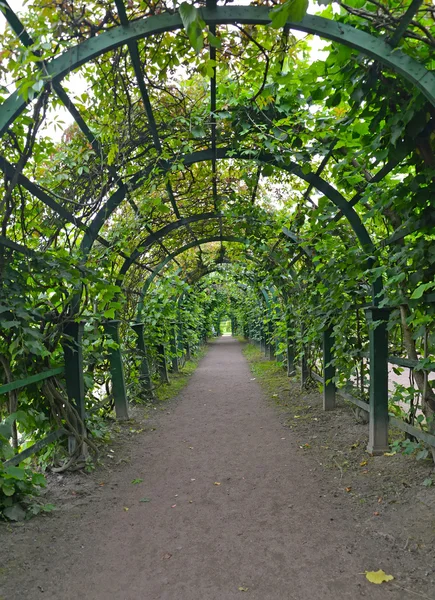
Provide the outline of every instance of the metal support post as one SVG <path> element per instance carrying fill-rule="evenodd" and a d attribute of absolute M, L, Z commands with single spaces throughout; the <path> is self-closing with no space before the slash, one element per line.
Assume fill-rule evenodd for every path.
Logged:
<path fill-rule="evenodd" d="M 370 382 L 369 439 L 367 451 L 374 455 L 380 455 L 389 450 L 388 439 L 388 335 L 387 326 L 389 315 L 389 310 L 385 308 L 369 307 L 365 311 L 369 329 Z"/>
<path fill-rule="evenodd" d="M 159 344 L 157 347 L 158 363 L 158 369 L 161 381 L 168 384 L 170 383 L 168 372 L 167 361 L 166 359 L 165 348 L 163 344 Z"/>
<path fill-rule="evenodd" d="M 179 372 L 178 356 L 177 355 L 178 350 L 177 331 L 177 324 L 175 321 L 171 323 L 171 331 L 170 346 L 172 358 L 171 359 L 171 370 L 174 374 Z"/>
<path fill-rule="evenodd" d="M 140 381 L 145 391 L 145 395 L 147 399 L 155 400 L 155 397 L 149 365 L 147 350 L 144 339 L 144 323 L 137 323 L 132 325 L 132 328 L 135 332 L 137 336 L 137 345 L 141 357 L 140 370 Z"/>
<path fill-rule="evenodd" d="M 307 360 L 306 358 L 305 351 L 304 349 L 301 359 L 301 388 L 304 388 L 308 379 L 309 373 Z"/>
<path fill-rule="evenodd" d="M 86 419 L 85 404 L 84 371 L 83 366 L 83 356 L 82 341 L 84 329 L 84 322 L 71 322 L 64 325 L 62 345 L 63 349 L 65 365 L 65 376 L 66 388 L 68 399 L 75 408 L 82 422 L 76 424 L 77 430 L 80 435 L 86 437 L 85 417 Z M 68 440 L 68 450 L 71 455 L 76 449 L 76 437 L 70 436 Z M 83 444 L 82 451 L 84 459 L 88 455 L 87 448 Z"/>
<path fill-rule="evenodd" d="M 332 381 L 335 376 L 335 368 L 331 363 L 334 357 L 333 350 L 334 339 L 333 334 L 333 328 L 331 324 L 329 324 L 323 333 L 323 408 L 325 411 L 332 410 L 336 407 L 336 384 Z"/>
<path fill-rule="evenodd" d="M 267 338 L 268 336 L 267 344 L 267 356 L 269 360 L 274 360 L 275 356 L 274 347 L 274 343 L 273 339 L 274 335 L 274 331 L 273 322 L 271 317 L 269 317 L 269 319 L 267 327 Z"/>
<path fill-rule="evenodd" d="M 107 335 L 116 343 L 117 348 L 109 348 L 109 358 L 113 392 L 115 407 L 116 417 L 120 420 L 129 418 L 128 403 L 125 384 L 124 372 L 119 334 L 119 320 L 111 320 L 104 323 L 104 329 Z"/>
<path fill-rule="evenodd" d="M 70 322 L 65 325 L 63 331 L 64 338 L 62 343 L 65 363 L 65 375 L 67 394 L 69 400 L 74 406 L 83 422 L 85 419 L 85 399 L 84 382 L 83 359 L 82 341 L 84 329 L 84 322 Z"/>

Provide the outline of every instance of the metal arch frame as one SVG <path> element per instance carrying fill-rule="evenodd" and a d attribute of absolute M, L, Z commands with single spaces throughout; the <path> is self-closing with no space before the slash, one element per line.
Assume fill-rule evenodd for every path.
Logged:
<path fill-rule="evenodd" d="M 306 15 L 299 23 L 288 21 L 287 27 L 315 34 L 351 47 L 391 68 L 421 90 L 431 103 L 435 104 L 435 76 L 422 65 L 401 51 L 394 48 L 392 44 L 346 24 L 316 16 Z M 159 33 L 180 29 L 182 25 L 179 14 L 163 14 L 132 22 L 125 21 L 125 15 L 121 26 L 115 27 L 68 50 L 58 57 L 44 64 L 46 75 L 45 87 L 58 84 L 71 71 L 92 59 L 110 50 L 125 44 L 129 46 L 138 40 Z M 267 25 L 270 21 L 268 7 L 221 7 L 211 6 L 200 10 L 205 22 L 213 27 L 219 24 L 244 23 L 258 25 Z M 102 209 L 97 214 L 84 236 L 81 247 L 86 255 L 96 238 L 101 227 L 106 219 L 126 195 L 126 186 L 122 183 Z M 363 247 L 373 248 L 370 238 L 358 218 L 342 195 L 336 195 L 334 199 L 315 184 L 314 185 L 334 202 L 347 217 Z M 7 128 L 24 109 L 27 103 L 16 90 L 0 107 L 0 136 Z M 215 164 L 218 152 L 213 147 L 211 161 Z M 310 173 L 307 177 L 303 177 L 311 186 L 314 174 Z M 374 297 L 383 289 L 375 284 Z M 335 200 L 342 200 L 344 204 L 340 205 Z M 293 167 L 292 172 L 301 176 Z"/>
<path fill-rule="evenodd" d="M 307 15 L 299 22 L 287 21 L 287 27 L 313 34 L 348 46 L 390 68 L 401 75 L 419 89 L 431 103 L 435 105 L 435 76 L 422 65 L 402 51 L 395 48 L 393 43 L 375 37 L 350 25 L 316 16 Z M 124 19 L 122 24 L 67 50 L 58 57 L 44 63 L 45 78 L 44 87 L 56 87 L 67 74 L 96 57 L 125 44 L 129 46 L 144 38 L 157 34 L 183 28 L 179 13 L 172 14 L 163 14 L 132 22 Z M 205 22 L 212 27 L 221 24 L 240 23 L 258 25 L 266 25 L 270 23 L 268 7 L 222 7 L 210 6 L 201 9 L 201 14 Z M 102 225 L 111 211 L 111 205 L 116 208 L 125 196 L 128 188 L 122 183 L 96 216 L 87 230 L 82 243 L 82 249 L 87 253 L 95 240 Z M 338 191 L 331 188 L 335 198 L 326 193 L 318 186 L 314 185 L 335 203 L 347 217 L 362 245 L 372 249 L 373 245 L 366 230 L 355 213 Z M 0 135 L 4 134 L 10 124 L 22 113 L 28 103 L 16 90 L 0 107 Z M 301 177 L 300 168 L 292 163 L 290 171 Z M 316 176 L 311 173 L 303 178 L 311 185 Z M 215 163 L 217 156 L 216 148 L 213 148 L 210 160 Z M 374 297 L 380 293 L 382 286 L 374 285 Z M 289 166 L 275 165 L 289 171 Z"/>
<path fill-rule="evenodd" d="M 137 247 L 130 256 L 126 258 L 117 276 L 117 284 L 119 284 L 129 269 L 143 253 L 155 243 L 159 243 L 161 239 L 170 233 L 184 227 L 186 227 L 192 223 L 217 219 L 229 218 L 232 216 L 221 213 L 206 212 L 208 213 L 200 213 L 171 222 L 160 229 L 152 233 L 139 243 Z M 295 244 L 300 245 L 303 252 L 306 256 L 311 256 L 310 250 L 303 246 L 298 236 L 286 227 L 283 227 L 281 233 Z M 252 218 L 245 215 L 245 219 L 249 222 Z"/>
<path fill-rule="evenodd" d="M 365 227 L 353 207 L 338 190 L 318 175 L 312 172 L 305 174 L 300 165 L 290 160 L 279 161 L 274 155 L 261 151 L 235 150 L 231 148 L 218 148 L 215 152 L 211 149 L 194 152 L 181 158 L 181 161 L 185 166 L 204 161 L 211 161 L 215 155 L 218 159 L 235 158 L 241 160 L 252 160 L 274 166 L 298 177 L 310 184 L 324 194 L 341 212 L 347 218 L 364 251 L 371 255 L 375 247 Z M 117 190 L 95 217 L 93 222 L 88 231 L 93 230 L 96 234 L 106 219 L 117 207 L 122 200 Z M 131 189 L 137 189 L 145 176 L 151 172 L 153 167 L 147 166 L 130 179 Z M 382 293 L 382 281 L 379 277 L 373 284 L 372 293 L 374 306 L 380 301 L 377 297 Z M 162 165 L 162 172 L 168 171 L 175 162 L 165 161 Z M 374 262 L 370 257 L 368 261 L 369 267 Z M 181 164 L 179 158 L 176 164 Z M 92 241 L 88 248 L 91 248 Z"/>
<path fill-rule="evenodd" d="M 168 224 L 147 236 L 143 241 L 139 243 L 136 249 L 127 257 L 118 273 L 117 279 L 120 280 L 124 277 L 127 271 L 142 254 L 155 243 L 158 242 L 168 234 L 183 227 L 187 227 L 192 223 L 196 222 L 221 218 L 223 215 L 219 213 L 207 212 L 209 213 L 200 213 L 181 218 Z"/>
<path fill-rule="evenodd" d="M 286 27 L 322 37 L 351 47 L 397 72 L 419 89 L 431 103 L 435 105 L 435 75 L 402 51 L 394 48 L 385 41 L 346 24 L 316 16 L 306 15 L 300 22 L 287 21 Z M 172 14 L 164 13 L 113 28 L 66 51 L 58 57 L 46 62 L 46 76 L 45 87 L 61 81 L 67 74 L 96 57 L 120 46 L 157 34 L 182 29 L 182 22 L 178 13 Z M 257 25 L 269 25 L 269 7 L 237 6 L 226 7 L 201 8 L 201 16 L 207 25 L 231 24 L 238 23 Z M 28 103 L 16 90 L 0 107 L 0 135 L 4 134 L 9 125 L 22 113 Z"/>
<path fill-rule="evenodd" d="M 140 293 L 140 299 L 138 303 L 137 316 L 137 320 L 139 323 L 143 308 L 143 303 L 145 295 L 152 282 L 155 278 L 168 263 L 182 253 L 198 245 L 219 241 L 239 243 L 246 245 L 247 241 L 246 238 L 235 236 L 209 236 L 187 244 L 179 248 L 168 256 L 157 265 L 145 282 Z"/>

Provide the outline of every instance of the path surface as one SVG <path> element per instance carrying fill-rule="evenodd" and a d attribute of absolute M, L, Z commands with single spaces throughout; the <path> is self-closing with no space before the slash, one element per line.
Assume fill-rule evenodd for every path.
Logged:
<path fill-rule="evenodd" d="M 21 571 L 18 586 L 0 591 L 0 597 L 6 600 L 56 599 L 119 600 L 351 600 L 362 598 L 400 600 L 408 596 L 403 590 L 368 583 L 360 572 L 382 568 L 388 573 L 395 567 L 380 543 L 363 537 L 349 507 L 340 504 L 317 473 L 310 472 L 310 464 L 298 447 L 291 431 L 283 428 L 252 375 L 237 340 L 225 337 L 213 344 L 169 415 L 162 415 L 157 432 L 136 437 L 141 441 L 130 464 L 113 476 L 111 484 L 100 488 L 94 502 L 63 515 L 39 520 L 39 529 L 52 528 L 51 543 L 42 547 L 36 531 L 24 565 L 15 565 Z M 131 485 L 133 478 L 143 478 L 143 484 Z M 151 499 L 149 503 L 139 502 L 145 496 Z"/>

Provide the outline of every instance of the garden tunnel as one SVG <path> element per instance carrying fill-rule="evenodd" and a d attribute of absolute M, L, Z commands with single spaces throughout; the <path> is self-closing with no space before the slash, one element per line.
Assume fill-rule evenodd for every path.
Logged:
<path fill-rule="evenodd" d="M 300 0 L 262 0 L 251 5 L 213 1 L 187 2 L 100 0 L 79 6 L 69 1 L 30 1 L 19 15 L 3 0 L 0 5 L 5 18 L 0 64 L 2 79 L 0 115 L 2 190 L 2 229 L 0 237 L 2 379 L 1 400 L 3 468 L 18 463 L 60 437 L 70 439 L 66 466 L 81 454 L 84 441 L 92 448 L 92 419 L 115 408 L 118 418 L 128 418 L 128 402 L 155 401 L 155 382 L 164 381 L 211 335 L 213 323 L 223 314 L 231 316 L 233 332 L 259 344 L 269 358 L 278 360 L 292 377 L 300 370 L 303 386 L 310 380 L 321 382 L 325 411 L 334 409 L 338 392 L 369 414 L 369 453 L 380 454 L 388 449 L 388 423 L 434 448 L 435 396 L 428 374 L 434 370 L 434 255 L 435 79 L 433 67 L 435 9 L 428 1 L 366 3 L 356 0 L 319 7 Z M 389 364 L 413 374 L 412 393 L 389 389 Z"/>

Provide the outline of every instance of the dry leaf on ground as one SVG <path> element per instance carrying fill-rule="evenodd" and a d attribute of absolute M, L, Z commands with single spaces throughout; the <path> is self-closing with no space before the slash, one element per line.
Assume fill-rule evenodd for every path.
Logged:
<path fill-rule="evenodd" d="M 370 582 L 375 584 L 379 584 L 393 580 L 395 578 L 391 575 L 387 575 L 383 570 L 379 570 L 375 572 L 373 571 L 366 571 L 365 573 L 366 577 Z"/>

